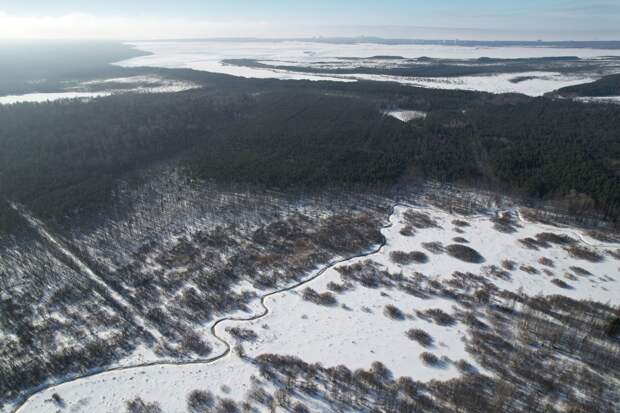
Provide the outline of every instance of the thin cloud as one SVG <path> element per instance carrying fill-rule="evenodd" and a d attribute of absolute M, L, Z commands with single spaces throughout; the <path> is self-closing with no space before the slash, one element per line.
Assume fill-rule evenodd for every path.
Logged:
<path fill-rule="evenodd" d="M 604 18 L 597 19 L 602 23 L 590 29 L 589 24 L 552 24 L 552 19 L 543 18 L 544 11 L 538 19 L 524 19 L 524 11 L 519 8 L 504 9 L 505 15 L 484 15 L 459 17 L 460 27 L 453 23 L 455 19 L 445 16 L 437 27 L 426 26 L 380 25 L 332 25 L 286 24 L 262 21 L 213 21 L 183 18 L 147 17 L 107 17 L 81 13 L 72 13 L 60 16 L 18 16 L 0 12 L 0 39 L 43 39 L 47 40 L 70 39 L 95 40 L 158 40 L 221 37 L 302 37 L 328 36 L 341 37 L 369 36 L 386 37 L 400 37 L 424 39 L 509 40 L 611 40 L 620 38 L 620 28 L 616 25 L 609 27 L 603 24 Z M 581 3 L 563 3 L 564 7 L 578 7 Z M 597 2 L 599 6 L 614 6 L 610 3 Z M 542 20 L 545 24 L 544 29 L 539 29 Z"/>
<path fill-rule="evenodd" d="M 135 40 L 158 39 L 191 38 L 217 36 L 253 36 L 269 30 L 269 24 L 264 22 L 245 22 L 241 21 L 221 22 L 167 18 L 141 17 L 137 18 L 119 17 L 103 17 L 80 13 L 73 13 L 61 16 L 16 16 L 0 12 L 0 39 L 97 39 L 120 40 L 128 39 Z"/>

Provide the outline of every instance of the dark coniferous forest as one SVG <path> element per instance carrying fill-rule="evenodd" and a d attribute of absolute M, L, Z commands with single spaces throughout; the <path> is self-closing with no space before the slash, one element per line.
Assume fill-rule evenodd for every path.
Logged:
<path fill-rule="evenodd" d="M 0 186 L 1 190 L 0 227 L 4 232 L 21 223 L 12 214 L 7 202 L 21 202 L 41 217 L 58 219 L 105 209 L 117 182 L 137 170 L 168 160 L 180 161 L 189 178 L 248 184 L 263 188 L 297 191 L 302 189 L 354 185 L 388 188 L 426 179 L 488 187 L 530 199 L 562 201 L 572 213 L 593 213 L 617 223 L 620 210 L 620 107 L 514 95 L 493 95 L 475 92 L 430 90 L 376 82 L 345 83 L 243 79 L 185 70 L 155 70 L 151 73 L 201 83 L 203 88 L 176 94 L 124 94 L 84 102 L 78 101 L 0 106 Z M 395 107 L 427 112 L 427 118 L 404 123 L 383 113 Z"/>

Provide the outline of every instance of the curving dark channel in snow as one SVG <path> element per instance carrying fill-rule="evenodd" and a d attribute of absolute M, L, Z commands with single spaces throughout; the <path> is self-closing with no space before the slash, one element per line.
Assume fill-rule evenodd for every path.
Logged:
<path fill-rule="evenodd" d="M 356 259 L 371 256 L 381 252 L 387 243 L 387 239 L 383 233 L 384 230 L 393 226 L 392 218 L 397 207 L 409 207 L 410 205 L 396 203 L 390 206 L 386 223 L 381 227 L 381 242 L 369 251 L 364 252 L 343 258 L 333 260 L 324 265 L 316 272 L 299 282 L 263 295 L 260 299 L 261 313 L 247 317 L 223 317 L 216 320 L 210 328 L 211 333 L 218 341 L 224 345 L 224 351 L 215 356 L 183 361 L 156 361 L 126 366 L 107 368 L 94 369 L 86 373 L 39 386 L 17 401 L 11 412 L 16 413 L 21 412 L 23 407 L 33 398 L 40 393 L 56 387 L 106 373 L 138 369 L 146 367 L 163 366 L 210 365 L 228 356 L 232 350 L 232 345 L 217 333 L 217 327 L 226 321 L 249 322 L 260 319 L 270 314 L 271 310 L 266 303 L 267 298 L 296 289 L 318 278 L 335 266 Z M 67 254 L 66 249 L 44 228 L 40 222 L 19 207 L 13 207 L 45 238 L 60 249 L 63 254 Z"/>

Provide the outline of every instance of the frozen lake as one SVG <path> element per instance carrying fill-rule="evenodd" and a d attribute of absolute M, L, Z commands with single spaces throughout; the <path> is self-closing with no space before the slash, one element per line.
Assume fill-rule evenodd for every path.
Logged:
<path fill-rule="evenodd" d="M 495 93 L 515 92 L 536 96 L 567 86 L 594 81 L 602 75 L 591 73 L 567 74 L 548 72 L 529 72 L 453 77 L 400 77 L 381 75 L 353 74 L 333 74 L 309 73 L 270 68 L 250 67 L 226 64 L 224 60 L 249 59 L 274 65 L 312 67 L 324 65 L 350 65 L 350 62 L 343 62 L 343 58 L 355 59 L 377 56 L 396 56 L 408 59 L 425 57 L 439 59 L 476 59 L 481 57 L 507 59 L 573 56 L 585 59 L 599 59 L 604 62 L 604 57 L 620 57 L 620 50 L 538 47 L 474 47 L 447 45 L 395 45 L 359 43 L 355 44 L 336 44 L 295 41 L 237 41 L 207 41 L 185 42 L 168 41 L 164 42 L 145 42 L 131 43 L 135 48 L 152 54 L 123 61 L 116 64 L 126 67 L 145 67 L 185 68 L 250 78 L 265 78 L 350 81 L 364 80 L 393 81 L 423 87 L 445 89 L 480 90 Z M 528 79 L 516 81 L 524 76 Z"/>

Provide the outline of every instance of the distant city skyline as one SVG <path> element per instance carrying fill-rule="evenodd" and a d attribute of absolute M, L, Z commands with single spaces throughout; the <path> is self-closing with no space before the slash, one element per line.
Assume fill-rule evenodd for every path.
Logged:
<path fill-rule="evenodd" d="M 51 0 L 32 0 L 21 2 L 0 0 L 0 39 L 110 39 L 129 40 L 222 37 L 303 37 L 326 36 L 370 36 L 430 39 L 503 40 L 620 40 L 620 0 L 522 0 L 518 2 L 502 0 L 457 0 L 437 2 L 414 0 L 316 0 L 307 2 L 284 0 L 253 1 L 249 0 L 209 1 L 191 0 L 182 2 L 167 0 L 101 1 Z"/>

